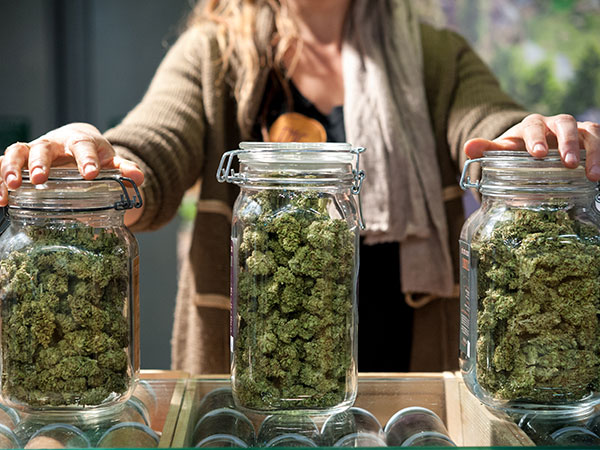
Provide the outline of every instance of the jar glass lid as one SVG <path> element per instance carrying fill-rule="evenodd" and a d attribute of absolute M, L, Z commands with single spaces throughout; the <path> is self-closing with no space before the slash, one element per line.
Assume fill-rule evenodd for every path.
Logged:
<path fill-rule="evenodd" d="M 243 142 L 239 144 L 240 151 L 238 155 L 240 162 L 244 163 L 255 162 L 304 163 L 308 164 L 313 163 L 321 164 L 326 163 L 351 163 L 358 150 L 348 143 L 314 143 L 292 142 L 281 143 L 273 142 Z"/>
<path fill-rule="evenodd" d="M 580 150 L 580 164 L 574 168 L 566 167 L 557 149 L 550 149 L 546 157 L 536 158 L 526 151 L 513 151 L 497 150 L 484 152 L 482 158 L 470 159 L 464 163 L 460 184 L 463 189 L 473 188 L 481 191 L 491 192 L 495 190 L 508 191 L 536 192 L 543 193 L 549 189 L 567 192 L 571 191 L 595 189 L 597 184 L 586 178 L 585 168 L 586 154 L 585 150 Z M 482 169 L 481 180 L 472 181 L 470 176 L 473 172 L 469 169 L 475 164 L 480 164 Z"/>
<path fill-rule="evenodd" d="M 512 162 L 514 164 L 524 164 L 551 165 L 559 163 L 560 167 L 563 167 L 563 163 L 559 149 L 549 149 L 547 155 L 541 158 L 537 158 L 533 156 L 528 152 L 523 150 L 489 150 L 484 152 L 483 155 L 482 162 L 489 162 L 493 163 L 496 161 Z M 581 164 L 584 164 L 586 159 L 586 150 L 581 148 L 579 160 Z"/>

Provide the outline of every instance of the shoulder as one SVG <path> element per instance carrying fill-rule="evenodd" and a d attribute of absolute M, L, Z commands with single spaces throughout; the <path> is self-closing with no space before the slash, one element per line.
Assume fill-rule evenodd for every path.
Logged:
<path fill-rule="evenodd" d="M 475 78 L 483 74 L 487 76 L 491 74 L 488 66 L 474 50 L 464 37 L 458 33 L 449 29 L 433 27 L 425 24 L 420 24 L 423 59 L 423 69 L 426 85 L 430 89 L 437 89 L 441 86 L 447 89 L 452 89 L 458 83 L 470 78 Z"/>
<path fill-rule="evenodd" d="M 193 80 L 211 83 L 218 78 L 223 69 L 222 51 L 219 42 L 216 24 L 209 23 L 198 23 L 190 26 L 182 32 L 169 48 L 165 57 L 161 62 L 160 69 L 172 72 Z"/>
<path fill-rule="evenodd" d="M 212 53 L 218 51 L 219 47 L 218 33 L 216 24 L 209 22 L 202 22 L 191 25 L 183 31 L 173 46 L 176 47 L 181 47 L 189 51 L 195 50 L 198 51 L 209 51 Z"/>
<path fill-rule="evenodd" d="M 202 22 L 190 26 L 182 32 L 169 50 L 169 52 L 178 54 L 189 60 L 198 62 L 208 57 L 216 60 L 221 53 L 219 44 L 218 33 L 216 24 L 208 22 Z"/>
<path fill-rule="evenodd" d="M 463 52 L 472 51 L 471 47 L 464 37 L 452 30 L 445 28 L 437 28 L 429 24 L 421 23 L 420 28 L 421 38 L 423 50 L 423 54 L 426 62 L 431 59 L 436 60 L 446 60 L 459 58 Z"/>

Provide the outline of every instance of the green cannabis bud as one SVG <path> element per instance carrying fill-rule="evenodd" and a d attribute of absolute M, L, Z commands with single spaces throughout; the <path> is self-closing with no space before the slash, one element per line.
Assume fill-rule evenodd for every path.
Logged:
<path fill-rule="evenodd" d="M 480 384 L 493 396 L 500 399 L 542 403 L 554 403 L 578 401 L 588 396 L 598 388 L 600 368 L 600 243 L 597 228 L 570 217 L 568 211 L 556 205 L 538 209 L 509 210 L 486 236 L 475 237 L 473 249 L 478 257 L 478 315 L 477 376 Z"/>
<path fill-rule="evenodd" d="M 129 388 L 128 360 L 129 326 L 124 314 L 128 292 L 128 252 L 124 242 L 112 232 L 79 224 L 58 226 L 41 226 L 25 225 L 18 238 L 26 243 L 18 249 L 10 250 L 0 264 L 0 288 L 2 331 L 2 392 L 4 397 L 33 407 L 98 405 Z"/>
<path fill-rule="evenodd" d="M 235 370 L 234 391 L 245 407 L 261 410 L 298 408 L 303 409 L 332 407 L 346 400 L 347 376 L 353 364 L 353 311 L 355 252 L 355 235 L 345 220 L 332 218 L 326 209 L 330 200 L 313 191 L 264 190 L 244 198 L 239 206 L 239 237 L 236 245 L 237 299 L 238 328 L 234 341 Z"/>

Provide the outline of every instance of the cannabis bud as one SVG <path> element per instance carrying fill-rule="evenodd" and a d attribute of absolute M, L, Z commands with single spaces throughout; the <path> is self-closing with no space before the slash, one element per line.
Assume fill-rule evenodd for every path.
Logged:
<path fill-rule="evenodd" d="M 569 216 L 569 211 L 558 205 L 547 205 L 543 208 L 507 210 L 489 231 L 474 238 L 472 248 L 478 259 L 477 277 L 478 305 L 477 378 L 482 387 L 498 399 L 547 403 L 579 401 L 598 389 L 600 369 L 600 241 L 597 228 Z"/>
<path fill-rule="evenodd" d="M 129 277 L 127 249 L 124 242 L 113 232 L 77 223 L 57 226 L 24 225 L 16 238 L 23 242 L 18 249 L 10 250 L 0 264 L 0 288 L 2 331 L 2 394 L 13 401 L 37 407 L 98 405 L 128 389 L 130 376 L 128 370 L 129 325 L 124 314 L 127 303 Z"/>
<path fill-rule="evenodd" d="M 243 197 L 237 206 L 239 238 L 234 239 L 237 303 L 237 328 L 234 332 L 234 353 L 235 363 L 234 392 L 244 406 L 258 410 L 331 407 L 345 401 L 348 373 L 353 363 L 353 303 L 355 275 L 355 233 L 345 220 L 333 218 L 327 210 L 330 199 L 315 191 L 264 189 Z"/>

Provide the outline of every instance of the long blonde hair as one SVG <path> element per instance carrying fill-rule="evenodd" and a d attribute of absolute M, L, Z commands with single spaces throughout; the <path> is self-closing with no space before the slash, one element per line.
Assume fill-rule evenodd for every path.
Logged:
<path fill-rule="evenodd" d="M 288 65 L 286 75 L 282 72 L 284 55 L 291 50 L 297 56 L 302 44 L 298 36 L 298 29 L 285 0 L 200 0 L 195 6 L 188 21 L 188 27 L 212 21 L 217 27 L 217 39 L 222 56 L 223 76 L 235 65 L 234 91 L 238 106 L 238 119 L 243 130 L 251 124 L 244 122 L 252 119 L 247 114 L 249 105 L 260 74 L 265 73 L 273 73 L 285 84 L 284 78 L 290 75 L 297 59 L 292 55 L 292 63 Z"/>

